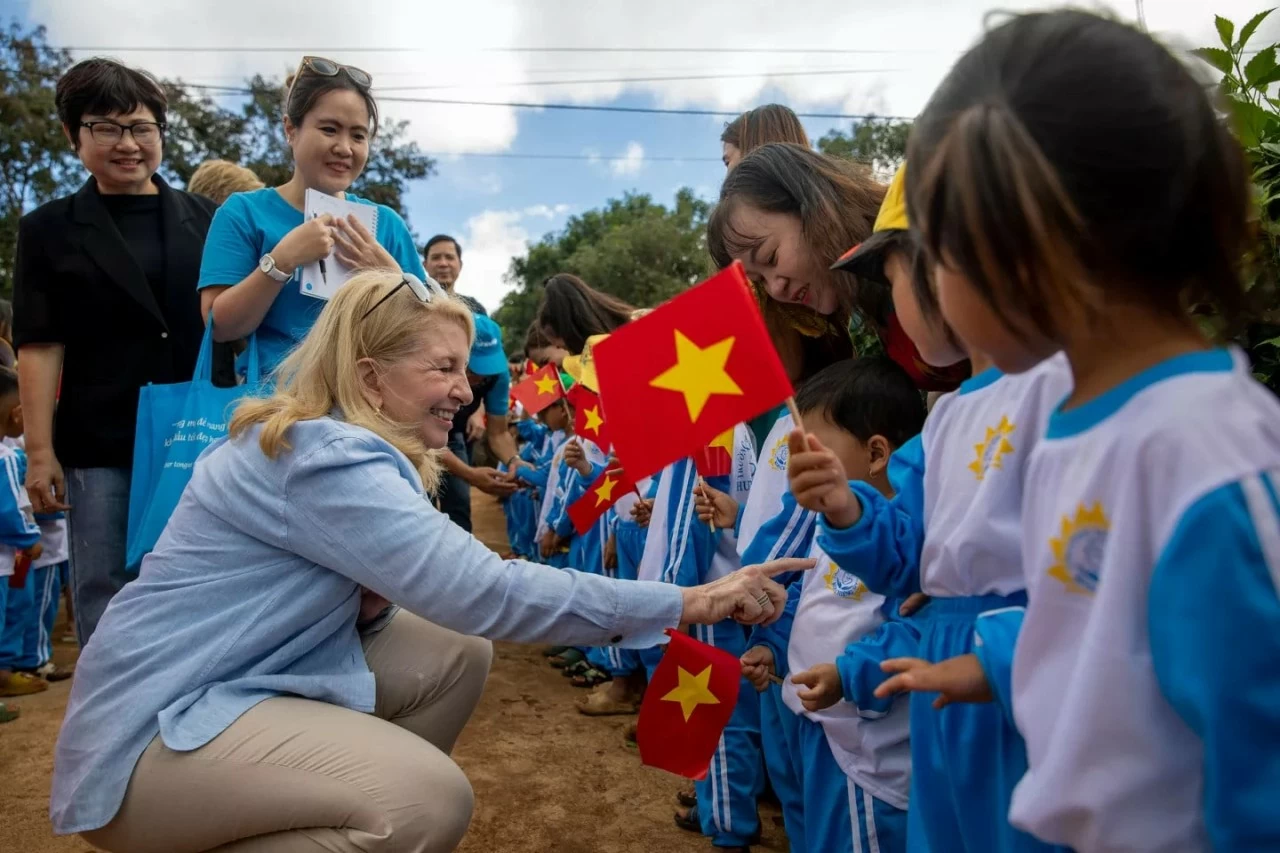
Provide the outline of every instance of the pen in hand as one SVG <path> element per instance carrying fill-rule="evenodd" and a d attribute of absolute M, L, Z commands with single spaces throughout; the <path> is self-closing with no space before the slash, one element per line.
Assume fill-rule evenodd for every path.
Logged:
<path fill-rule="evenodd" d="M 325 259 L 322 257 L 318 259 L 318 264 L 322 279 L 327 286 L 327 273 Z M 313 219 L 318 217 L 319 213 L 313 213 Z"/>

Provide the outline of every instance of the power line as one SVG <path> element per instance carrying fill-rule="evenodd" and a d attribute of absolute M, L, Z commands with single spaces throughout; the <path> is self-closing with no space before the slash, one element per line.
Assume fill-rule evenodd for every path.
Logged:
<path fill-rule="evenodd" d="M 879 55 L 910 53 L 938 52 L 920 48 L 872 49 L 796 48 L 675 47 L 489 47 L 475 49 L 481 53 L 536 53 L 601 54 L 626 53 L 649 54 L 784 54 Z M 150 45 L 122 46 L 91 45 L 87 46 L 52 46 L 52 49 L 76 52 L 217 53 L 340 53 L 438 53 L 430 48 L 394 46 L 370 47 L 198 46 L 175 47 Z"/>
<path fill-rule="evenodd" d="M 729 110 L 683 109 L 647 107 L 629 107 L 609 105 L 564 104 L 503 101 L 482 101 L 396 96 L 378 97 L 379 102 L 412 103 L 549 110 L 589 111 L 643 114 L 688 115 L 719 117 L 737 117 L 743 110 Z M 890 115 L 796 112 L 797 117 L 808 118 L 862 121 L 868 120 L 912 121 L 915 117 Z M 183 83 L 185 87 L 228 95 L 252 95 L 252 90 L 240 87 L 193 84 Z"/>
<path fill-rule="evenodd" d="M 792 77 L 897 72 L 903 69 L 833 69 L 778 72 L 756 72 L 740 74 L 719 74 L 684 76 L 636 77 L 626 78 L 553 80 L 493 83 L 481 84 L 487 87 L 510 87 L 634 83 L 665 82 L 677 82 L 709 80 L 751 79 L 761 77 Z M 477 84 L 434 84 L 426 85 L 374 86 L 375 92 L 432 90 L 462 88 Z"/>
<path fill-rule="evenodd" d="M 427 156 L 439 159 L 457 157 L 557 161 L 620 162 L 634 159 L 624 155 L 613 156 L 590 154 L 533 154 L 502 152 L 424 152 Z M 718 157 L 696 156 L 687 157 L 677 156 L 650 156 L 646 154 L 639 159 L 645 162 L 710 162 L 721 163 L 722 159 Z"/>

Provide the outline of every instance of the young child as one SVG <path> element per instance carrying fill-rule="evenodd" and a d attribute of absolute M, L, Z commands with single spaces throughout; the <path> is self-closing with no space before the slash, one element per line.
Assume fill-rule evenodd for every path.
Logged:
<path fill-rule="evenodd" d="M 559 539 L 570 542 L 567 566 L 579 571 L 595 574 L 604 574 L 604 547 L 609 534 L 607 515 L 601 515 L 588 531 L 578 534 L 568 513 L 569 507 L 586 494 L 587 487 L 605 471 L 606 456 L 596 443 L 576 434 L 565 444 L 563 456 L 564 471 L 560 477 L 564 484 L 563 493 L 551 515 L 555 520 L 550 526 Z M 593 688 L 612 679 L 607 649 L 594 647 L 585 650 L 586 659 L 566 668 L 564 673 L 575 687 Z"/>
<path fill-rule="evenodd" d="M 23 482 L 25 478 L 25 457 L 20 448 L 10 441 L 0 442 L 0 465 L 6 475 L 0 488 L 0 697 L 27 695 L 47 690 L 48 684 L 35 673 L 15 671 L 30 662 L 24 647 L 33 620 L 37 627 L 42 624 L 28 593 L 36 581 L 29 564 L 41 555 L 40 535 Z M 8 368 L 0 367 L 0 426 L 6 439 L 17 439 L 23 434 L 16 372 Z M 0 706 L 0 723 L 16 716 L 15 710 Z M 23 564 L 20 575 L 16 573 L 19 561 Z"/>
<path fill-rule="evenodd" d="M 684 459 L 666 467 L 656 479 L 648 533 L 638 573 L 640 580 L 658 580 L 686 587 L 710 582 L 741 567 L 733 529 L 713 529 L 698 518 L 694 501 L 700 478 L 692 459 Z M 744 849 L 760 836 L 756 800 L 762 789 L 758 704 L 748 681 L 741 681 L 740 697 L 705 778 L 695 783 L 696 804 L 676 815 L 677 826 L 709 836 L 714 846 L 734 850 Z M 743 424 L 734 429 L 731 475 L 711 478 L 711 483 L 739 501 L 744 500 L 754 472 L 756 454 L 750 430 Z M 739 656 L 745 651 L 746 630 L 731 619 L 716 625 L 695 627 L 694 638 Z M 659 656 L 647 650 L 641 654 L 651 675 Z"/>
<path fill-rule="evenodd" d="M 1246 306 L 1241 267 L 1251 242 L 1249 172 L 1240 150 L 1188 66 L 1145 33 L 1111 19 L 1066 11 L 1020 16 L 991 31 L 948 75 L 912 131 L 909 202 L 930 254 L 939 260 L 937 286 L 944 315 L 971 348 L 989 353 L 1001 369 L 1023 372 L 1060 347 L 1069 361 L 1075 388 L 1053 415 L 1027 466 L 1020 550 L 1030 598 L 1007 672 L 1013 630 L 989 631 L 977 654 L 902 675 L 906 686 L 943 690 L 939 702 L 995 696 L 1011 709 L 1026 740 L 1030 766 L 1013 796 L 1011 820 L 1037 837 L 1082 851 L 1270 851 L 1280 849 L 1280 743 L 1280 509 L 1280 403 L 1254 380 L 1241 352 L 1212 348 L 1186 309 L 1212 306 L 1229 323 Z M 982 620 L 1017 621 L 1014 612 Z"/>
<path fill-rule="evenodd" d="M 855 575 L 874 593 L 896 599 L 921 590 L 933 599 L 919 615 L 921 637 L 918 658 L 934 662 L 973 651 L 975 619 L 986 611 L 1025 604 L 1026 586 L 1020 559 L 1020 516 L 1026 460 L 1052 409 L 1071 388 L 1065 363 L 1057 358 L 1022 376 L 1003 376 L 977 351 L 970 353 L 975 375 L 937 402 L 920 436 L 904 445 L 890 460 L 888 475 L 895 497 L 891 500 L 871 484 L 849 482 L 838 454 L 815 437 L 793 433 L 789 469 L 793 494 L 800 505 L 823 513 L 817 543 L 840 568 Z M 937 711 L 923 694 L 912 696 L 910 704 L 912 777 L 909 842 L 910 850 L 1022 852 L 1041 851 L 1046 846 L 1009 825 L 1007 814 L 1012 791 L 1027 767 L 1023 741 L 1005 716 L 994 706 L 956 705 Z M 910 242 L 898 241 L 884 247 L 883 269 L 892 289 L 895 312 L 921 354 L 931 364 L 954 364 L 964 356 L 943 324 L 934 320 L 932 286 L 912 259 Z M 898 173 L 884 204 L 903 205 L 903 171 Z"/>
<path fill-rule="evenodd" d="M 887 658 L 914 653 L 919 633 L 899 618 L 900 600 L 870 593 L 857 576 L 835 565 L 815 544 L 809 553 L 819 564 L 791 587 L 786 615 L 774 625 L 755 629 L 743 671 L 761 691 L 768 686 L 770 674 L 790 675 L 783 687 L 785 723 L 774 731 L 762 728 L 762 737 L 795 773 L 800 790 L 779 792 L 793 851 L 905 851 L 910 767 L 907 703 L 878 700 L 871 692 L 885 678 L 879 664 Z M 796 398 L 806 429 L 834 451 L 849 476 L 891 496 L 886 472 L 891 453 L 918 433 L 925 419 L 924 401 L 908 373 L 888 359 L 864 359 L 831 365 L 805 383 Z"/>

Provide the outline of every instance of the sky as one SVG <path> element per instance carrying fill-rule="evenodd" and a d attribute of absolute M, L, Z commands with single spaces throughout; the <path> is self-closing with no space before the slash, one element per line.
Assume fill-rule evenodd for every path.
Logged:
<path fill-rule="evenodd" d="M 628 191 L 645 192 L 667 204 L 682 185 L 713 201 L 724 173 L 718 136 L 729 117 L 410 103 L 399 98 L 736 111 L 772 101 L 805 113 L 910 116 L 918 112 L 954 60 L 980 37 L 988 10 L 1046 8 L 1060 3 L 1001 4 L 991 0 L 792 0 L 787 4 L 762 0 L 582 0 L 375 0 L 362 5 L 336 0 L 0 0 L 0 18 L 46 26 L 50 45 L 72 47 L 75 58 L 104 54 L 187 83 L 235 86 L 254 73 L 283 78 L 309 52 L 371 71 L 384 117 L 410 121 L 410 136 L 438 160 L 436 174 L 411 185 L 406 201 L 410 225 L 422 239 L 444 231 L 462 243 L 464 268 L 457 287 L 495 309 L 511 285 L 503 279 L 512 257 L 566 220 Z M 1144 0 L 1141 4 L 1148 29 L 1176 49 L 1215 44 L 1214 12 L 1242 23 L 1267 5 L 1263 0 Z M 803 121 L 812 139 L 852 123 L 846 119 L 808 118 Z M 1093 5 L 1133 21 L 1139 3 L 1115 0 Z M 1260 41 L 1280 38 L 1279 14 L 1254 37 Z"/>

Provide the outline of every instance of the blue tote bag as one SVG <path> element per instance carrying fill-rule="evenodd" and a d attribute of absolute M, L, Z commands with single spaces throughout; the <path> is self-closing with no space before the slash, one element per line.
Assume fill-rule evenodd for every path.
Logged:
<path fill-rule="evenodd" d="M 227 434 L 228 421 L 236 403 L 257 391 L 260 384 L 260 369 L 256 335 L 249 338 L 247 384 L 229 388 L 216 387 L 212 381 L 213 324 L 211 319 L 204 334 L 193 378 L 190 382 L 159 385 L 151 384 L 140 388 L 129 504 L 126 553 L 127 569 L 136 572 L 146 554 L 153 549 L 192 475 L 195 461 L 206 448 Z"/>

